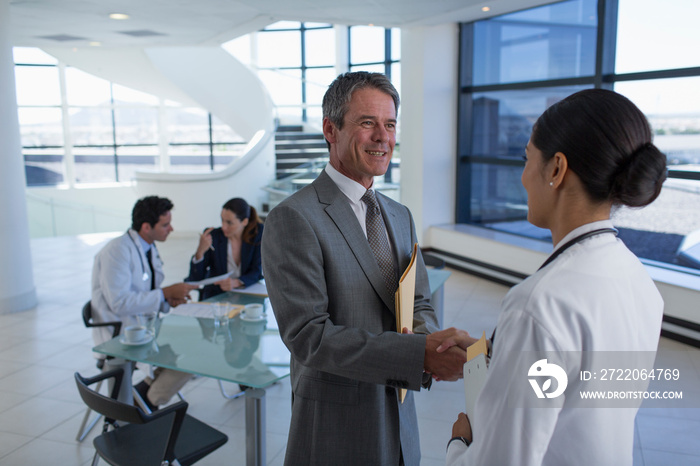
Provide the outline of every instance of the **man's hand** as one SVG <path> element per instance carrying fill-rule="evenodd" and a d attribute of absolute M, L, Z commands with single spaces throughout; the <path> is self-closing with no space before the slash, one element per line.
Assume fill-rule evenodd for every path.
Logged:
<path fill-rule="evenodd" d="M 436 349 L 439 354 L 454 346 L 456 346 L 466 351 L 467 348 L 479 340 L 479 339 L 471 337 L 466 331 L 456 330 L 454 334 L 448 337 L 444 340 L 441 343 Z"/>
<path fill-rule="evenodd" d="M 424 365 L 424 369 L 428 372 L 432 373 L 435 378 L 439 380 L 455 381 L 463 377 L 463 366 L 466 361 L 466 351 L 458 347 L 449 347 L 438 353 L 437 349 L 443 342 L 449 339 L 456 341 L 462 341 L 468 337 L 467 332 L 453 328 L 450 328 L 427 335 L 426 342 Z"/>
<path fill-rule="evenodd" d="M 184 283 L 177 283 L 161 289 L 166 300 L 171 307 L 175 307 L 180 304 L 187 302 L 190 298 L 189 293 L 193 290 L 199 288 L 195 285 Z"/>

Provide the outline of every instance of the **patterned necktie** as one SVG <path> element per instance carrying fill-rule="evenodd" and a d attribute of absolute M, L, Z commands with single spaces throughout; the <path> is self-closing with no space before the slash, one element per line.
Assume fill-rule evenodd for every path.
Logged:
<path fill-rule="evenodd" d="M 375 193 L 371 190 L 367 190 L 361 200 L 367 204 L 366 223 L 367 238 L 378 265 L 384 277 L 385 284 L 392 298 L 397 288 L 397 281 L 396 266 L 393 259 L 387 236 L 386 230 L 376 198 Z"/>
<path fill-rule="evenodd" d="M 154 269 L 152 261 L 152 253 L 153 247 L 152 247 L 146 252 L 147 260 L 148 258 L 148 263 L 151 273 L 151 290 L 155 289 L 155 276 Z"/>

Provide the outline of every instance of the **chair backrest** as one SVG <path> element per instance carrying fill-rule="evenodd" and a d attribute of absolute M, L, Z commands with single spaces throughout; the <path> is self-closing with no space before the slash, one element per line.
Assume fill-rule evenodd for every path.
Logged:
<path fill-rule="evenodd" d="M 135 406 L 127 404 L 117 400 L 124 372 L 123 368 L 118 368 L 104 372 L 92 378 L 88 378 L 82 377 L 79 373 L 75 372 L 75 378 L 79 393 L 86 405 L 94 411 L 104 415 L 107 419 L 132 423 L 141 424 L 145 423 L 147 419 L 145 413 L 139 408 Z M 112 392 L 110 398 L 90 388 L 90 385 L 109 378 L 115 378 Z"/>
<path fill-rule="evenodd" d="M 108 422 L 117 421 L 127 422 L 131 424 L 146 424 L 169 415 L 173 419 L 169 424 L 167 442 L 163 450 L 164 454 L 163 459 L 172 464 L 175 457 L 175 447 L 189 404 L 183 401 L 170 405 L 151 414 L 146 414 L 141 408 L 117 400 L 124 372 L 123 368 L 117 368 L 87 379 L 76 372 L 75 379 L 81 397 L 88 407 L 104 416 Z M 115 378 L 111 397 L 104 396 L 89 387 L 93 384 L 109 378 Z"/>
<path fill-rule="evenodd" d="M 113 326 L 112 338 L 116 337 L 120 333 L 122 324 L 120 321 L 104 322 L 96 322 L 93 320 L 92 311 L 91 301 L 87 301 L 82 310 L 82 316 L 84 325 L 89 328 L 94 327 Z"/>

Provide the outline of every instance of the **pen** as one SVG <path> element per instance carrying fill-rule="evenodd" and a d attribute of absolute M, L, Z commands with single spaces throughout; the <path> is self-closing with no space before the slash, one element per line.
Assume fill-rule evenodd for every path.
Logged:
<path fill-rule="evenodd" d="M 210 246 L 209 249 L 213 251 L 215 251 L 215 248 L 212 246 Z"/>

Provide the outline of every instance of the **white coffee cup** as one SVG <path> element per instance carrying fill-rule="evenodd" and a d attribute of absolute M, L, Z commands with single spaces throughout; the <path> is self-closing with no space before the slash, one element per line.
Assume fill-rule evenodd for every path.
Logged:
<path fill-rule="evenodd" d="M 142 341 L 146 337 L 147 329 L 145 326 L 137 325 L 129 326 L 124 328 L 124 336 L 126 341 L 133 343 Z"/>
<path fill-rule="evenodd" d="M 256 304 L 249 304 L 245 306 L 244 310 L 245 318 L 250 319 L 258 319 L 262 317 L 263 311 L 263 305 L 255 303 Z"/>

